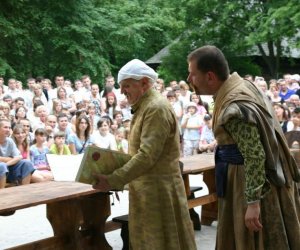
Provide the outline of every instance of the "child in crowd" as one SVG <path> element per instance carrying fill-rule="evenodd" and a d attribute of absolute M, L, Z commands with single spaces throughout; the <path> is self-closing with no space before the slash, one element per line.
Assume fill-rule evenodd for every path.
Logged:
<path fill-rule="evenodd" d="M 124 129 L 128 129 L 129 131 L 130 127 L 131 119 L 130 117 L 126 117 L 124 116 L 122 124 Z"/>
<path fill-rule="evenodd" d="M 206 114 L 204 117 L 204 126 L 203 126 L 200 138 L 199 147 L 200 152 L 213 152 L 215 148 L 217 143 L 214 136 L 212 129 L 212 118 L 210 114 Z"/>
<path fill-rule="evenodd" d="M 197 106 L 197 113 L 203 116 L 207 113 L 209 108 L 207 103 L 204 103 L 201 98 L 200 96 L 195 93 L 191 93 L 190 99 L 191 97 L 191 102 L 195 102 Z"/>
<path fill-rule="evenodd" d="M 126 138 L 125 140 L 125 130 L 124 128 L 120 128 L 116 131 L 115 135 L 115 139 L 117 144 L 117 150 L 124 153 L 128 154 L 128 142 Z"/>
<path fill-rule="evenodd" d="M 120 111 L 120 107 L 117 104 L 117 100 L 115 94 L 112 92 L 111 92 L 107 94 L 106 97 L 105 109 L 105 113 L 108 114 L 111 119 L 113 119 L 113 115 L 117 110 Z"/>
<path fill-rule="evenodd" d="M 49 148 L 45 145 L 47 134 L 44 128 L 37 128 L 34 133 L 35 137 L 34 143 L 30 148 L 30 157 L 31 161 L 33 164 L 35 169 L 37 169 L 40 174 L 39 176 L 33 176 L 32 179 L 33 182 L 46 181 L 54 180 L 53 179 L 53 175 L 49 166 L 46 156 L 47 153 L 49 153 Z"/>
<path fill-rule="evenodd" d="M 18 124 L 14 127 L 13 131 L 12 138 L 14 141 L 21 154 L 23 160 L 24 159 L 30 159 L 29 146 L 29 142 L 28 140 L 25 132 L 22 125 L 20 124 Z"/>
<path fill-rule="evenodd" d="M 110 132 L 113 134 L 115 134 L 117 131 L 119 127 L 119 126 L 116 120 L 112 120 L 112 122 L 110 126 Z"/>
<path fill-rule="evenodd" d="M 123 118 L 123 114 L 122 111 L 120 111 L 116 110 L 113 115 L 113 119 L 117 121 L 118 127 L 121 127 L 122 125 Z"/>
<path fill-rule="evenodd" d="M 93 133 L 95 145 L 99 147 L 113 150 L 117 150 L 116 140 L 115 139 L 114 135 L 109 132 L 110 128 L 110 124 L 109 120 L 105 118 L 101 118 L 97 124 L 98 130 Z"/>
<path fill-rule="evenodd" d="M 88 104 L 87 110 L 88 116 L 90 120 L 91 126 L 91 132 L 94 132 L 92 131 L 97 130 L 97 124 L 100 119 L 100 116 L 96 114 L 96 108 L 94 103 L 89 103 L 91 104 Z"/>
<path fill-rule="evenodd" d="M 181 125 L 184 130 L 183 135 L 183 153 L 184 157 L 191 155 L 193 155 L 195 150 L 198 150 L 200 137 L 200 129 L 202 126 L 203 122 L 203 118 L 198 114 L 197 113 L 197 107 L 196 103 L 192 102 L 190 102 L 187 106 L 187 114 L 184 115 L 182 119 Z"/>
<path fill-rule="evenodd" d="M 54 144 L 51 145 L 49 153 L 59 155 L 70 155 L 71 153 L 69 148 L 68 145 L 65 144 L 66 138 L 65 132 L 59 131 L 54 134 Z"/>

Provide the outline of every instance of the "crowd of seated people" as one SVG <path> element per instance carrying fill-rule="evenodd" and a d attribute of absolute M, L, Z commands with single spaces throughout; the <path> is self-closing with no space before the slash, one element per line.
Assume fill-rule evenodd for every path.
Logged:
<path fill-rule="evenodd" d="M 85 75 L 81 79 L 74 82 L 74 89 L 70 80 L 65 80 L 63 76 L 55 76 L 54 87 L 50 79 L 36 78 L 28 78 L 25 89 L 16 79 L 4 79 L 0 76 L 0 188 L 4 188 L 7 182 L 19 185 L 54 180 L 47 159 L 47 154 L 66 155 L 83 154 L 89 144 L 128 153 L 128 138 L 131 119 L 132 115 L 125 96 L 121 94 L 120 89 L 114 88 L 115 82 L 113 76 L 107 76 L 104 91 L 100 91 L 98 84 L 92 84 L 89 76 Z"/>
<path fill-rule="evenodd" d="M 130 107 L 120 89 L 115 87 L 114 77 L 108 76 L 101 91 L 98 84 L 92 83 L 89 76 L 85 75 L 73 83 L 62 76 L 55 76 L 53 85 L 50 79 L 42 78 L 29 78 L 24 85 L 15 79 L 0 79 L 0 188 L 4 188 L 7 181 L 21 185 L 35 182 L 48 181 L 54 179 L 47 161 L 46 154 L 55 154 L 59 155 L 68 154 L 72 155 L 84 153 L 87 146 L 92 145 L 128 153 L 128 140 L 132 115 Z M 196 95 L 185 81 L 170 81 L 167 85 L 163 79 L 158 79 L 153 87 L 168 99 L 176 115 L 180 132 L 181 151 L 183 158 L 197 153 L 213 152 L 216 146 L 216 142 L 212 130 L 213 105 L 212 98 Z M 262 77 L 244 76 L 258 86 L 270 99 L 273 104 L 274 110 L 284 132 L 295 130 L 300 130 L 300 100 L 299 75 L 285 74 L 282 79 L 272 79 L 268 82 Z"/>

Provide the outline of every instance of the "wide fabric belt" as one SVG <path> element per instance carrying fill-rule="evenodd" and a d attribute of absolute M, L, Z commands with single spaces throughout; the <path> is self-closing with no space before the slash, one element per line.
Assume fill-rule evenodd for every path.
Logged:
<path fill-rule="evenodd" d="M 215 165 L 216 185 L 217 193 L 218 197 L 223 197 L 225 196 L 226 188 L 227 177 L 228 167 L 229 164 L 239 165 L 243 165 L 244 163 L 244 159 L 238 148 L 236 144 L 232 144 L 228 145 L 225 145 L 217 146 L 215 154 Z"/>

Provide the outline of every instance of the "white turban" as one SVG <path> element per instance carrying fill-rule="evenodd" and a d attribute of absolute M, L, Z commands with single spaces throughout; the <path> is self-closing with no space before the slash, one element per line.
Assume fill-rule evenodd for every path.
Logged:
<path fill-rule="evenodd" d="M 151 83 L 153 83 L 157 80 L 158 74 L 151 68 L 139 59 L 133 59 L 123 66 L 120 70 L 118 74 L 118 83 L 126 79 L 132 79 L 139 80 L 145 77 L 149 78 L 151 81 Z"/>

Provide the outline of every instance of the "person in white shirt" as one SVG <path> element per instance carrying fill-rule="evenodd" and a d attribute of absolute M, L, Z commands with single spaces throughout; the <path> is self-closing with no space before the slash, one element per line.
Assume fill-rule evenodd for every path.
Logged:
<path fill-rule="evenodd" d="M 51 97 L 53 98 L 57 98 L 58 88 L 60 87 L 64 87 L 66 91 L 66 96 L 69 97 L 73 94 L 73 89 L 69 87 L 65 87 L 64 80 L 64 76 L 56 76 L 55 79 L 55 81 L 57 88 L 55 88 L 53 92 L 54 96 Z"/>
<path fill-rule="evenodd" d="M 6 94 L 8 94 L 12 97 L 13 101 L 14 99 L 21 96 L 22 94 L 22 92 L 18 89 L 17 88 L 17 83 L 16 79 L 11 78 L 11 79 L 8 80 L 8 88 L 6 92 Z"/>
<path fill-rule="evenodd" d="M 110 126 L 110 122 L 109 120 L 105 118 L 101 118 L 98 122 L 97 124 L 98 130 L 93 133 L 95 145 L 99 147 L 113 150 L 117 150 L 117 146 L 115 138 L 115 136 L 109 132 Z"/>
<path fill-rule="evenodd" d="M 86 91 L 84 87 L 83 86 L 83 82 L 82 84 L 81 80 L 76 80 L 74 81 L 75 91 L 73 93 L 73 97 L 75 104 L 82 102 L 86 93 Z"/>

